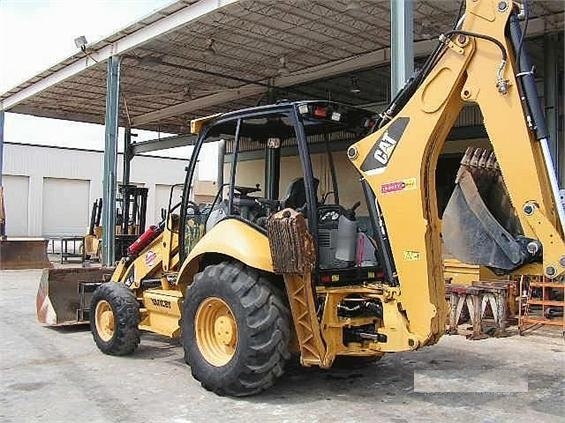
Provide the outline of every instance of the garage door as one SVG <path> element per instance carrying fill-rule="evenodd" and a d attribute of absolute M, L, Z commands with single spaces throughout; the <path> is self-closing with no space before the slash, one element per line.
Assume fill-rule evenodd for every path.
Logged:
<path fill-rule="evenodd" d="M 44 178 L 43 191 L 43 236 L 72 235 L 81 235 L 85 234 L 88 226 L 90 205 L 89 200 L 90 181 L 86 180 L 65 179 L 57 178 Z"/>
<path fill-rule="evenodd" d="M 161 208 L 167 208 L 169 203 L 169 198 L 171 187 L 171 185 L 157 184 L 155 194 L 155 205 L 154 220 L 151 222 L 147 222 L 150 224 L 156 224 L 161 221 Z M 182 185 L 174 188 L 172 203 L 173 206 L 177 204 L 181 200 L 182 190 Z"/>
<path fill-rule="evenodd" d="M 3 175 L 2 179 L 2 183 L 4 187 L 4 193 L 6 217 L 6 234 L 9 236 L 28 236 L 28 218 L 29 184 L 29 177 L 25 176 Z"/>

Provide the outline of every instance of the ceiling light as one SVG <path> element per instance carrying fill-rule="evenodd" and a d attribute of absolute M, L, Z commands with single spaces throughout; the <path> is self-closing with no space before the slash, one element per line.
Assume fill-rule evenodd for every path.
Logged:
<path fill-rule="evenodd" d="M 359 1 L 357 0 L 348 0 L 347 2 L 346 9 L 344 10 L 348 11 L 355 10 L 359 10 L 361 9 L 361 5 Z"/>
<path fill-rule="evenodd" d="M 152 67 L 154 67 L 162 64 L 163 62 L 162 56 L 154 56 L 148 55 L 139 59 L 139 64 L 143 66 Z"/>
<path fill-rule="evenodd" d="M 421 37 L 426 39 L 431 38 L 433 37 L 433 33 L 435 32 L 433 27 L 428 19 L 423 19 L 421 23 L 421 31 L 420 35 Z"/>
<path fill-rule="evenodd" d="M 193 98 L 191 88 L 188 84 L 183 90 L 182 94 L 184 99 L 189 99 L 189 100 Z"/>
<path fill-rule="evenodd" d="M 74 39 L 75 46 L 79 49 L 84 52 L 86 50 L 86 46 L 88 43 L 86 37 L 83 35 Z"/>
<path fill-rule="evenodd" d="M 205 47 L 204 54 L 205 56 L 209 57 L 213 56 L 217 54 L 217 50 L 214 39 L 208 39 L 206 49 Z"/>
<path fill-rule="evenodd" d="M 279 67 L 277 71 L 277 74 L 281 76 L 286 75 L 287 75 L 291 72 L 290 71 L 287 66 L 287 61 L 285 56 L 281 56 L 279 59 Z"/>
<path fill-rule="evenodd" d="M 350 92 L 354 94 L 359 94 L 361 91 L 360 87 L 359 89 L 358 81 L 357 77 L 352 76 L 351 79 L 351 85 Z"/>

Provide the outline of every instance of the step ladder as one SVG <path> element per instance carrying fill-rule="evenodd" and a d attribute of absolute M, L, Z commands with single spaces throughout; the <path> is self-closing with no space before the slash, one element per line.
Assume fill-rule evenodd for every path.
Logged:
<path fill-rule="evenodd" d="M 561 327 L 565 337 L 565 318 L 564 314 L 565 306 L 565 278 L 551 279 L 544 277 L 521 277 L 520 282 L 519 327 L 520 336 L 526 331 L 535 329 L 545 325 Z M 523 292 L 527 292 L 524 299 Z"/>

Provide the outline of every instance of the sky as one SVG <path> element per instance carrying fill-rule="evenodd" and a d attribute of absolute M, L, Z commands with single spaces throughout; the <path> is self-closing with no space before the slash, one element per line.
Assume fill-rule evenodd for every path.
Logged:
<path fill-rule="evenodd" d="M 74 39 L 83 34 L 89 43 L 93 43 L 155 11 L 173 2 L 172 0 L 0 0 L 0 93 L 4 92 L 77 52 Z M 65 121 L 63 126 L 59 120 L 5 113 L 5 141 L 103 150 L 104 144 L 104 127 L 100 125 Z M 153 153 L 165 156 L 188 157 L 189 151 L 187 147 Z M 158 134 L 147 131 L 139 131 L 137 141 L 156 138 Z"/>

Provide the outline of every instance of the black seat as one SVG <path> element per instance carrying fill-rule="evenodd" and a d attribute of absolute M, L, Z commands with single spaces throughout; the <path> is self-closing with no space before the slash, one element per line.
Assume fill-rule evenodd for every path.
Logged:
<path fill-rule="evenodd" d="M 297 209 L 303 207 L 307 202 L 305 189 L 304 178 L 300 177 L 293 180 L 289 185 L 285 196 L 282 201 L 283 208 L 290 208 Z M 316 194 L 318 187 L 319 183 L 318 179 L 314 178 L 314 187 Z M 316 195 L 316 202 L 317 200 L 317 193 Z"/>

